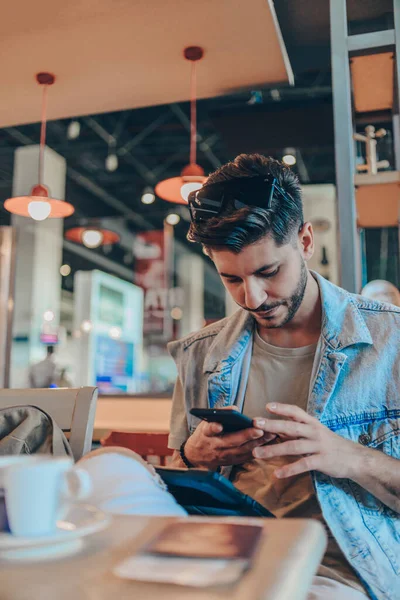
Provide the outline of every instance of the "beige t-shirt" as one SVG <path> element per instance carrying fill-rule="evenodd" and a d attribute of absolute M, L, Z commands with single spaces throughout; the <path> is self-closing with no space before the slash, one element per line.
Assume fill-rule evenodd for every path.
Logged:
<path fill-rule="evenodd" d="M 266 402 L 279 402 L 296 405 L 306 411 L 317 344 L 300 348 L 280 348 L 266 343 L 255 330 L 250 372 L 245 397 L 243 411 L 246 416 L 275 418 L 265 408 Z M 277 457 L 268 460 L 254 459 L 233 469 L 231 480 L 242 492 L 254 498 L 277 517 L 315 518 L 323 522 L 322 514 L 315 494 L 310 474 L 306 473 L 285 479 L 277 479 L 273 474 L 274 470 L 284 464 L 298 460 L 298 457 Z M 329 577 L 361 591 L 365 591 L 355 573 L 345 558 L 329 530 L 326 529 L 329 537 L 328 548 L 318 572 L 319 575 Z"/>

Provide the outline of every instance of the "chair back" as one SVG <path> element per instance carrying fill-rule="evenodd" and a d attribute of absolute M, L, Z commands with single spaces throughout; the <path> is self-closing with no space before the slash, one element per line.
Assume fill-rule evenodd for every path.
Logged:
<path fill-rule="evenodd" d="M 33 389 L 0 389 L 0 409 L 17 406 L 26 405 L 34 406 L 49 414 L 63 431 L 70 433 L 69 442 L 75 460 L 79 460 L 82 456 L 91 450 L 95 415 L 98 392 L 97 387 L 83 387 L 79 388 Z"/>
<path fill-rule="evenodd" d="M 101 446 L 119 446 L 131 449 L 145 459 L 151 456 L 159 457 L 161 465 L 165 466 L 167 457 L 173 455 L 173 450 L 168 448 L 168 433 L 132 432 L 111 431 L 107 437 L 101 440 Z"/>

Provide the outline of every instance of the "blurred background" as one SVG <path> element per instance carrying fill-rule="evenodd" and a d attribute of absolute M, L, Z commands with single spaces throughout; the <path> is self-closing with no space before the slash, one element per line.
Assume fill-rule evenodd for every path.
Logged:
<path fill-rule="evenodd" d="M 247 0 L 203 0 L 196 3 L 154 0 L 143 2 L 72 0 L 65 8 L 40 0 L 32 6 L 17 1 L 3 9 L 0 47 L 3 60 L 0 129 L 1 322 L 3 326 L 3 386 L 27 387 L 31 366 L 47 357 L 47 347 L 55 347 L 49 359 L 56 364 L 57 385 L 98 385 L 101 394 L 170 394 L 177 372 L 166 351 L 166 343 L 230 314 L 234 309 L 211 262 L 199 246 L 186 241 L 190 215 L 179 188 L 185 183 L 199 187 L 205 176 L 240 153 L 258 152 L 282 160 L 298 174 L 303 188 L 305 217 L 313 223 L 317 249 L 310 266 L 330 280 L 357 293 L 372 279 L 385 279 L 399 287 L 398 184 L 398 122 L 396 10 L 392 0 L 348 0 L 330 5 L 329 0 Z M 8 199 L 27 196 L 36 183 L 47 185 L 50 197 L 70 203 L 75 211 L 69 217 L 37 220 L 37 215 L 16 213 L 6 208 Z M 40 149 L 43 87 L 46 91 L 46 131 L 41 183 L 37 171 Z M 179 180 L 175 199 L 165 200 L 161 183 L 174 178 Z M 54 84 L 39 85 L 34 77 L 41 72 L 54 74 Z M 203 50 L 200 60 L 185 58 L 184 49 L 192 46 Z M 193 163 L 201 169 L 182 179 L 182 170 Z M 341 43 L 349 34 L 354 41 L 348 48 Z M 342 49 L 332 63 L 332 47 Z"/>

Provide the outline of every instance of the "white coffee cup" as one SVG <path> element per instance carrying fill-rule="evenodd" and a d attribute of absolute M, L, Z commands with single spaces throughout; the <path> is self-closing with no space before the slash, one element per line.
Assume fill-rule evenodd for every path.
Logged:
<path fill-rule="evenodd" d="M 12 462 L 1 469 L 2 479 L 5 495 L 6 512 L 9 525 L 12 534 L 25 537 L 51 535 L 56 531 L 57 521 L 65 516 L 72 503 L 86 498 L 90 495 L 92 487 L 90 477 L 86 471 L 73 467 L 73 459 L 68 457 L 58 458 L 41 455 L 26 456 L 24 460 Z"/>
<path fill-rule="evenodd" d="M 15 465 L 19 464 L 26 463 L 26 458 L 31 459 L 31 457 L 27 457 L 27 455 L 7 455 L 3 456 L 0 456 L 0 531 L 9 530 L 7 516 L 5 506 L 5 493 L 3 481 L 3 469 L 11 465 Z"/>
<path fill-rule="evenodd" d="M 23 455 L 8 455 L 0 456 L 0 493 L 2 492 L 4 487 L 3 482 L 3 475 L 5 468 L 13 465 L 15 466 L 30 463 L 35 459 L 37 459 L 38 455 L 27 455 L 21 454 Z"/>

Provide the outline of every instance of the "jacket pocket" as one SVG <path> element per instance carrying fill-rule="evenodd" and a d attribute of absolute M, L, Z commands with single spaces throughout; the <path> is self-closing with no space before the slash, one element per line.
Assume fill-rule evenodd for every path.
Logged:
<path fill-rule="evenodd" d="M 358 507 L 363 526 L 363 539 L 368 541 L 367 531 L 375 541 L 377 545 L 374 544 L 374 557 L 378 564 L 380 560 L 378 547 L 380 547 L 392 571 L 398 576 L 400 575 L 399 556 L 398 550 L 400 537 L 400 515 L 395 512 L 366 490 L 353 481 L 345 480 L 348 482 L 347 495 L 352 494 L 356 503 L 354 509 Z M 388 455 L 396 459 L 400 459 L 400 410 L 389 410 L 385 409 L 380 411 L 359 413 L 354 415 L 338 416 L 326 423 L 336 433 L 352 441 Z M 354 523 L 359 522 L 358 516 L 354 515 Z M 358 532 L 361 536 L 361 530 L 355 525 Z"/>
<path fill-rule="evenodd" d="M 356 432 L 353 431 L 353 440 L 365 446 L 400 460 L 400 411 L 391 411 L 385 418 L 377 418 L 357 424 Z M 354 482 L 350 480 L 350 486 L 361 511 L 372 516 L 383 514 L 388 517 L 400 518 L 398 515 L 369 492 Z M 354 432 L 357 436 L 354 440 Z"/>

